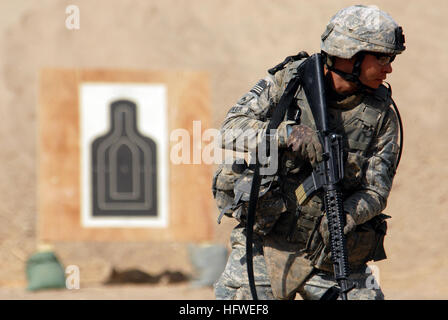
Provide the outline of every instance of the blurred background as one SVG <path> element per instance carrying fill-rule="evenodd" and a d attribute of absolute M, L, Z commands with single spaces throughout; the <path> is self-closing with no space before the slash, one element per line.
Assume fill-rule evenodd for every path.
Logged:
<path fill-rule="evenodd" d="M 79 266 L 80 290 L 27 291 L 26 262 L 39 248 L 37 229 L 39 219 L 37 189 L 38 150 L 37 137 L 39 72 L 44 68 L 180 71 L 204 71 L 209 74 L 210 102 L 212 127 L 218 128 L 229 108 L 264 75 L 267 70 L 288 56 L 303 50 L 313 53 L 319 51 L 320 36 L 330 18 L 340 9 L 361 2 L 337 0 L 226 0 L 132 0 L 62 1 L 0 0 L 0 137 L 0 163 L 1 167 L 0 194 L 0 299 L 32 298 L 37 299 L 214 299 L 212 289 L 207 286 L 193 286 L 190 280 L 195 273 L 187 241 L 177 242 L 72 242 L 68 241 L 47 243 L 63 264 Z M 407 51 L 393 63 L 394 72 L 388 77 L 404 122 L 405 143 L 403 156 L 385 212 L 392 217 L 385 243 L 388 259 L 377 264 L 382 288 L 387 299 L 448 299 L 448 256 L 445 251 L 448 240 L 448 147 L 448 92 L 445 88 L 448 78 L 448 28 L 445 21 L 448 16 L 448 4 L 445 0 L 368 1 L 391 14 L 404 29 Z M 171 271 L 186 277 L 174 282 L 167 280 L 137 285 L 124 281 L 119 285 L 105 285 L 115 270 L 138 270 L 143 277 L 162 274 Z M 215 227 L 209 243 L 228 247 L 230 232 L 235 223 L 226 217 L 222 224 Z M 74 4 L 80 9 L 80 28 L 72 31 L 66 28 L 66 8 Z M 214 208 L 208 214 L 214 225 L 218 212 Z M 209 191 L 202 196 L 209 199 L 212 195 Z"/>

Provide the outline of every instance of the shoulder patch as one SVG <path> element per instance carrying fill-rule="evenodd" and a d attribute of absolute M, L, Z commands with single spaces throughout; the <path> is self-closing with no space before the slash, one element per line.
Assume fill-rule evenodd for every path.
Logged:
<path fill-rule="evenodd" d="M 246 94 L 238 100 L 237 104 L 242 105 L 244 105 L 251 101 L 254 97 L 254 96 L 250 94 Z"/>
<path fill-rule="evenodd" d="M 249 108 L 247 107 L 239 106 L 236 106 L 232 107 L 229 111 L 229 113 L 240 113 L 247 114 L 249 110 Z"/>
<path fill-rule="evenodd" d="M 262 79 L 257 82 L 257 84 L 249 91 L 259 96 L 260 96 L 263 91 L 267 88 L 268 84 L 266 80 Z"/>

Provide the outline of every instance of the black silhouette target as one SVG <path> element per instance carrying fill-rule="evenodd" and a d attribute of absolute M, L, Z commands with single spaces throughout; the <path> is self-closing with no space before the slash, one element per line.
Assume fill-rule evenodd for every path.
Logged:
<path fill-rule="evenodd" d="M 157 191 L 157 154 L 156 143 L 150 138 L 138 133 L 136 104 L 127 100 L 121 100 L 111 103 L 110 130 L 106 134 L 95 139 L 92 145 L 92 216 L 108 216 L 115 217 L 119 216 L 132 217 L 154 217 L 158 216 Z"/>

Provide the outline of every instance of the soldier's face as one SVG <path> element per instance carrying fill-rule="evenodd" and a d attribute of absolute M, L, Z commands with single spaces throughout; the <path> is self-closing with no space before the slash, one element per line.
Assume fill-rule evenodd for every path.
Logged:
<path fill-rule="evenodd" d="M 390 62 L 385 64 L 384 64 L 382 60 L 373 55 L 367 53 L 362 63 L 361 68 L 361 73 L 359 78 L 362 83 L 367 86 L 375 89 L 379 87 L 387 77 L 387 73 L 388 74 L 392 72 L 392 67 Z"/>
<path fill-rule="evenodd" d="M 342 94 L 349 94 L 353 92 L 357 89 L 357 85 L 353 82 L 346 81 L 343 77 L 334 72 L 330 72 L 326 69 L 325 69 L 327 73 L 330 77 L 333 88 L 337 93 Z M 341 71 L 348 73 L 352 72 L 355 59 L 343 59 L 336 57 L 334 61 L 334 68 Z"/>

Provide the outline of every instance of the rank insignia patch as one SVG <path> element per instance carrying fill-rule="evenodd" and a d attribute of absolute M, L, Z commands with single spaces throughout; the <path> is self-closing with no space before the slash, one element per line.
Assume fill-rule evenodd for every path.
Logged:
<path fill-rule="evenodd" d="M 257 83 L 250 91 L 257 95 L 258 96 L 260 96 L 263 91 L 267 88 L 268 84 L 266 80 L 262 79 L 261 80 L 257 82 Z"/>

